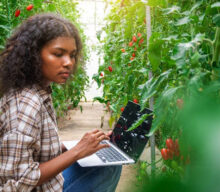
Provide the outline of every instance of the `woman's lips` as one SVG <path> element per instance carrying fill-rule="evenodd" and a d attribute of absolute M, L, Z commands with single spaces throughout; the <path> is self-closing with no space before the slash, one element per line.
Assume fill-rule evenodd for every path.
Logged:
<path fill-rule="evenodd" d="M 65 78 L 68 78 L 69 77 L 69 73 L 60 73 L 61 76 Z"/>

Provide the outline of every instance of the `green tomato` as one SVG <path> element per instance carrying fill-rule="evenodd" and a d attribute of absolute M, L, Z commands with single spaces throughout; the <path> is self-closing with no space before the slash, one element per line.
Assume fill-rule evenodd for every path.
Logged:
<path fill-rule="evenodd" d="M 171 166 L 174 170 L 178 170 L 178 163 L 174 160 L 171 161 Z"/>

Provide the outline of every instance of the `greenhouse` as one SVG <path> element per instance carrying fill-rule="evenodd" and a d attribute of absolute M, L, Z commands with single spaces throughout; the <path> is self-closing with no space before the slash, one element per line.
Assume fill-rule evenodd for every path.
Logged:
<path fill-rule="evenodd" d="M 220 126 L 220 2 L 215 0 L 66 0 L 1 0 L 0 5 L 0 123 L 0 191 L 12 192 L 17 191 L 31 191 L 128 192 L 219 192 L 220 162 L 219 148 Z"/>

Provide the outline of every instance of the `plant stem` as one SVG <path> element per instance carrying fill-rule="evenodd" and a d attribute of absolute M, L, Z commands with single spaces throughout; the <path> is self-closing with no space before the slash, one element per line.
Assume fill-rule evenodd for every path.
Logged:
<path fill-rule="evenodd" d="M 212 57 L 214 54 L 214 48 L 213 41 L 209 40 L 211 39 L 205 38 L 204 37 L 203 41 L 208 43 L 210 47 Z M 211 67 L 212 67 L 212 61 L 210 58 L 209 62 L 208 62 Z"/>
<path fill-rule="evenodd" d="M 214 50 L 213 55 L 212 64 L 213 66 L 214 61 L 218 67 L 220 52 L 220 27 L 217 27 L 216 29 L 215 38 L 213 42 L 213 46 Z"/>
<path fill-rule="evenodd" d="M 10 9 L 9 5 L 8 0 L 6 0 L 6 5 L 7 13 L 8 21 L 10 25 L 11 28 L 11 22 L 10 13 Z"/>

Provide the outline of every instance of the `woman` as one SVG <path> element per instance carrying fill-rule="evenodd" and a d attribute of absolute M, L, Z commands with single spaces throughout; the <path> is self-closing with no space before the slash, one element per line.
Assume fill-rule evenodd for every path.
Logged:
<path fill-rule="evenodd" d="M 84 168 L 80 167 L 76 162 L 79 159 L 89 155 L 107 146 L 99 143 L 105 139 L 109 139 L 109 135 L 97 130 L 85 134 L 76 146 L 67 151 L 64 146 L 60 143 L 57 132 L 57 127 L 55 113 L 52 105 L 50 84 L 53 82 L 61 84 L 65 83 L 71 73 L 75 72 L 82 47 L 80 37 L 75 26 L 68 21 L 53 14 L 40 14 L 31 17 L 22 24 L 7 41 L 5 50 L 0 54 L 0 87 L 2 96 L 0 104 L 1 108 L 0 121 L 0 191 L 5 191 L 9 192 L 14 191 L 24 192 L 33 191 L 64 191 L 85 192 L 89 191 L 102 192 L 110 192 L 115 190 L 120 176 L 121 166 Z"/>

